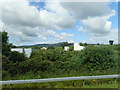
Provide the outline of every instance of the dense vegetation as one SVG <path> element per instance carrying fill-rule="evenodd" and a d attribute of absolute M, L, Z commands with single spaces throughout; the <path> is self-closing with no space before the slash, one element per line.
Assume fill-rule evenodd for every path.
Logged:
<path fill-rule="evenodd" d="M 16 52 L 12 52 L 8 49 L 7 49 L 9 53 L 5 53 L 5 51 L 2 56 L 2 63 L 3 67 L 2 74 L 3 80 L 20 79 L 42 78 L 59 77 L 79 76 L 93 75 L 108 74 L 117 74 L 118 72 L 118 59 L 119 61 L 118 54 L 118 45 L 96 45 L 98 46 L 90 45 L 86 45 L 84 50 L 80 51 L 73 51 L 73 47 L 71 45 L 69 51 L 64 51 L 62 47 L 54 47 L 56 48 L 51 47 L 47 50 L 44 50 L 40 49 L 36 51 L 33 51 L 30 57 L 30 58 L 25 57 L 24 54 Z M 7 45 L 9 45 L 8 40 L 6 40 Z M 4 48 L 7 46 L 3 46 Z M 7 35 L 8 34 L 4 35 L 7 36 Z M 3 33 L 5 33 L 4 31 Z M 89 84 L 89 81 L 88 82 Z"/>

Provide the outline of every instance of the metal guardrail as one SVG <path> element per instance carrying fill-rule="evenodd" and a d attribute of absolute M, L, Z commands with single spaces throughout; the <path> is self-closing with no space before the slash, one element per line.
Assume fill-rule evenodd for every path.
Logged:
<path fill-rule="evenodd" d="M 73 77 L 69 77 L 55 78 L 41 79 L 36 79 L 22 80 L 16 80 L 4 81 L 0 81 L 0 84 L 17 84 L 28 83 L 32 83 L 45 82 L 53 82 L 62 81 L 75 80 L 82 80 L 93 79 L 97 79 L 110 78 L 119 78 L 120 76 L 120 74 L 117 74 L 113 75 L 106 75 L 92 76 L 87 76 Z"/>

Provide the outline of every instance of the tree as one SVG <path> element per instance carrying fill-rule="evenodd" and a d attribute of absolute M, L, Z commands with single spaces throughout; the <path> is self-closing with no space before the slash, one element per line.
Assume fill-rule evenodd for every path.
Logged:
<path fill-rule="evenodd" d="M 10 44 L 10 48 L 17 48 L 17 46 L 16 46 L 11 43 Z"/>
<path fill-rule="evenodd" d="M 12 63 L 6 56 L 2 55 L 2 70 L 8 70 L 12 64 Z"/>
<path fill-rule="evenodd" d="M 54 49 L 54 47 L 53 46 L 49 46 L 48 49 Z"/>
<path fill-rule="evenodd" d="M 83 43 L 79 43 L 80 46 L 84 46 L 84 44 Z"/>
<path fill-rule="evenodd" d="M 69 43 L 67 42 L 63 42 L 59 45 L 64 48 L 64 47 L 69 45 Z"/>
<path fill-rule="evenodd" d="M 6 43 L 7 41 L 8 43 L 8 39 L 9 37 L 7 32 L 3 31 L 4 32 L 0 32 L 2 35 L 2 42 Z"/>
<path fill-rule="evenodd" d="M 16 51 L 12 51 L 14 52 L 11 52 L 10 59 L 9 57 L 10 61 L 17 62 L 17 61 L 20 62 L 25 61 L 27 59 L 23 53 L 20 53 Z"/>
<path fill-rule="evenodd" d="M 72 44 L 69 48 L 70 51 L 73 51 L 74 50 L 74 46 Z"/>
<path fill-rule="evenodd" d="M 83 63 L 82 64 L 86 66 L 87 69 L 92 70 L 105 70 L 113 67 L 116 66 L 116 59 L 114 55 L 114 50 L 109 48 L 110 47 L 103 46 L 97 47 L 89 46 L 91 47 L 86 47 L 82 52 L 81 59 L 82 57 Z"/>
<path fill-rule="evenodd" d="M 112 45 L 113 45 L 114 40 L 109 40 L 109 44 Z"/>
<path fill-rule="evenodd" d="M 10 48 L 10 45 L 8 41 L 9 35 L 8 37 L 8 33 L 4 31 L 5 32 L 0 32 L 0 33 L 2 36 L 2 54 L 8 57 L 10 56 L 10 50 L 11 52 Z"/>
<path fill-rule="evenodd" d="M 100 45 L 98 42 L 97 45 Z"/>
<path fill-rule="evenodd" d="M 85 41 L 84 45 L 87 46 L 87 43 Z"/>

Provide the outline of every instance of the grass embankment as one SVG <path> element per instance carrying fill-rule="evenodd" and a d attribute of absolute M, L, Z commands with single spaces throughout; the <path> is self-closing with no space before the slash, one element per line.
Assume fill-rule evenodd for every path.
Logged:
<path fill-rule="evenodd" d="M 116 68 L 106 70 L 96 71 L 92 71 L 86 70 L 83 68 L 84 69 L 76 70 L 72 70 L 66 71 L 68 70 L 62 70 L 58 69 L 57 71 L 52 72 L 48 71 L 50 72 L 47 71 L 41 72 L 40 71 L 36 73 L 31 71 L 25 74 L 19 74 L 12 76 L 8 74 L 9 75 L 5 75 L 7 76 L 1 79 L 6 80 L 19 80 L 32 79 L 36 79 L 51 78 L 66 77 L 70 77 L 85 76 L 89 76 L 104 75 L 108 75 L 119 74 L 118 71 L 118 69 Z"/>
<path fill-rule="evenodd" d="M 118 79 L 114 79 L 115 78 L 111 79 L 99 79 L 89 80 L 85 80 L 85 86 L 83 86 L 83 81 L 81 80 L 68 81 L 52 82 L 42 83 L 38 83 L 22 84 L 15 84 L 11 87 L 16 88 L 117 88 L 118 86 Z M 84 70 L 82 71 L 83 70 L 78 71 L 64 72 L 65 73 L 61 72 L 57 72 L 57 70 L 55 73 L 51 72 L 52 73 L 48 72 L 50 73 L 46 72 L 40 72 L 35 74 L 31 72 L 28 73 L 24 75 L 17 75 L 13 77 L 9 77 L 4 80 L 17 80 L 32 79 L 50 78 L 66 77 L 84 76 L 102 75 L 107 75 L 107 73 L 112 74 L 116 73 L 117 75 L 117 70 L 115 69 L 112 70 L 111 68 L 110 70 L 100 71 L 94 71 L 92 72 Z M 9 88 L 11 86 L 7 85 L 6 87 L 4 85 L 3 88 Z"/>
<path fill-rule="evenodd" d="M 109 83 L 100 83 L 102 84 L 94 82 L 93 84 L 93 79 L 89 85 L 84 85 L 83 87 L 82 82 L 83 81 L 76 80 L 78 81 L 66 81 L 62 82 L 64 81 L 59 82 L 55 82 L 41 83 L 37 83 L 23 84 L 16 84 L 12 85 L 12 88 L 118 88 L 118 83 L 117 82 L 113 82 L 108 84 Z M 3 86 L 3 88 L 8 88 L 11 86 L 9 85 L 5 85 L 7 86 Z"/>
<path fill-rule="evenodd" d="M 90 85 L 83 86 L 82 88 L 118 88 L 118 83 L 114 84 L 106 84 L 94 85 L 90 86 Z"/>

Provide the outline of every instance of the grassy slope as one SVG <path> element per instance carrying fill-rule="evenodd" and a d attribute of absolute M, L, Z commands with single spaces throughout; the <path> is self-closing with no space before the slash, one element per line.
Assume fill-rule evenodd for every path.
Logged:
<path fill-rule="evenodd" d="M 94 85 L 92 86 L 88 85 L 81 87 L 84 88 L 118 88 L 118 84 L 102 84 L 98 85 Z"/>
<path fill-rule="evenodd" d="M 15 88 L 118 88 L 118 84 L 106 84 L 92 85 L 87 85 L 83 86 L 79 85 L 76 86 L 72 85 L 65 85 L 67 86 L 63 85 L 63 83 L 56 84 L 54 87 L 50 86 L 52 85 L 48 83 L 47 82 L 45 86 L 43 83 L 39 84 L 41 83 L 36 83 L 34 84 L 16 84 L 11 87 Z M 7 86 L 3 86 L 3 88 L 9 88 L 10 87 L 8 84 Z"/>

